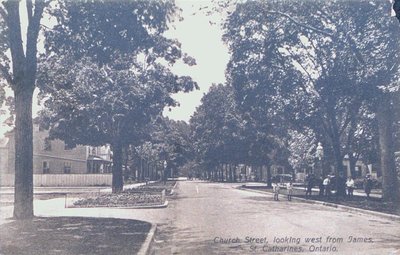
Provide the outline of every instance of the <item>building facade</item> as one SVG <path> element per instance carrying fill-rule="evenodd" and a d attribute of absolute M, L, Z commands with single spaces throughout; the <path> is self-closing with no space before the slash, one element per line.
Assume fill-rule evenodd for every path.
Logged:
<path fill-rule="evenodd" d="M 40 130 L 38 126 L 34 124 L 33 133 L 33 174 L 82 174 L 105 173 L 111 173 L 111 160 L 112 154 L 109 146 L 99 147 L 83 146 L 79 145 L 73 148 L 68 147 L 62 140 L 50 140 L 48 137 L 48 131 L 44 130 Z M 0 173 L 5 174 L 14 174 L 15 170 L 15 145 L 14 132 L 8 132 L 5 137 L 0 142 Z"/>

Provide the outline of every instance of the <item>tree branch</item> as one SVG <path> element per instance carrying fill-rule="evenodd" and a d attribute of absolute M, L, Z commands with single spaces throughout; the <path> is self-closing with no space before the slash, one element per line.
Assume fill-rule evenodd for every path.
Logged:
<path fill-rule="evenodd" d="M 299 57 L 293 54 L 292 50 L 288 49 L 287 50 L 292 57 L 300 66 L 306 74 L 310 80 L 310 82 L 315 83 L 313 82 L 314 80 L 309 72 L 306 68 L 301 62 Z"/>
<path fill-rule="evenodd" d="M 333 37 L 333 34 L 327 32 L 311 26 L 303 24 L 300 22 L 294 19 L 288 15 L 284 13 L 277 11 L 269 11 L 266 13 L 273 14 L 277 14 L 285 17 L 294 23 L 299 26 L 315 32 L 325 35 L 329 37 Z"/>
<path fill-rule="evenodd" d="M 34 13 L 28 25 L 27 37 L 26 46 L 26 57 L 27 71 L 31 75 L 27 76 L 30 80 L 29 82 L 33 87 L 35 83 L 35 79 L 37 68 L 37 56 L 36 58 L 37 50 L 37 41 L 40 28 L 40 22 L 44 9 L 49 2 L 50 1 L 35 1 Z"/>
<path fill-rule="evenodd" d="M 347 112 L 347 115 L 343 125 L 340 130 L 339 132 L 339 136 L 341 136 L 345 130 L 352 119 L 352 118 L 351 114 Z"/>
<path fill-rule="evenodd" d="M 13 75 L 14 81 L 14 86 L 20 83 L 24 76 L 25 57 L 22 42 L 21 28 L 19 10 L 19 1 L 14 1 L 10 0 L 3 3 L 6 9 L 8 14 L 6 20 L 8 28 L 8 36 L 11 54 Z M 17 89 L 19 88 L 13 87 Z"/>
<path fill-rule="evenodd" d="M 26 0 L 26 2 L 27 14 L 29 23 L 30 23 L 33 15 L 33 9 L 32 0 Z"/>
<path fill-rule="evenodd" d="M 0 7 L 0 16 L 4 19 L 2 20 L 6 21 L 8 16 L 6 10 L 2 7 Z"/>

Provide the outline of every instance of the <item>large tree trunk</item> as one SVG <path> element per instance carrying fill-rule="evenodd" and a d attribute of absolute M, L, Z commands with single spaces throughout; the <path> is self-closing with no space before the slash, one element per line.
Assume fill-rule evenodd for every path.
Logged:
<path fill-rule="evenodd" d="M 25 219 L 33 217 L 33 137 L 32 114 L 32 103 L 33 91 L 27 90 L 14 91 L 15 99 L 16 120 L 15 137 L 15 187 L 14 210 L 13 214 L 16 219 Z"/>
<path fill-rule="evenodd" d="M 221 163 L 219 168 L 220 176 L 220 181 L 222 182 L 224 178 L 224 165 L 222 164 Z"/>
<path fill-rule="evenodd" d="M 112 183 L 112 192 L 114 193 L 118 193 L 122 191 L 123 189 L 123 173 L 122 169 L 123 157 L 123 151 L 121 143 L 117 141 L 113 143 L 113 162 Z"/>
<path fill-rule="evenodd" d="M 238 175 L 237 174 L 237 167 L 236 163 L 233 167 L 233 181 L 236 182 L 237 182 Z"/>
<path fill-rule="evenodd" d="M 128 146 L 126 146 L 125 148 L 124 146 L 123 153 L 124 158 L 125 172 L 123 173 L 124 177 L 124 180 L 127 181 L 131 175 L 131 172 L 129 167 L 128 166 Z"/>
<path fill-rule="evenodd" d="M 393 141 L 394 140 L 393 133 L 393 111 L 390 99 L 388 95 L 387 97 L 380 101 L 378 106 L 377 115 L 379 131 L 380 159 L 380 163 L 382 174 L 382 190 L 383 194 L 382 196 L 385 201 L 399 201 L 400 199 L 397 174 L 395 166 L 394 152 Z"/>
<path fill-rule="evenodd" d="M 37 40 L 40 27 L 40 22 L 44 8 L 48 2 L 46 1 L 35 1 L 34 6 L 31 2 L 27 2 L 26 6 L 28 23 L 26 38 L 26 48 L 25 53 L 23 46 L 19 8 L 20 1 L 13 1 L 11 0 L 2 2 L 8 14 L 3 14 L 8 28 L 8 44 L 10 48 L 12 63 L 12 76 L 7 74 L 5 78 L 14 91 L 16 112 L 15 143 L 15 187 L 14 210 L 13 214 L 16 219 L 25 219 L 33 217 L 33 162 L 32 117 L 32 98 L 35 85 L 37 66 Z M 2 69 L 4 76 L 5 74 L 4 67 Z"/>
<path fill-rule="evenodd" d="M 345 174 L 344 173 L 343 160 L 343 156 L 341 148 L 340 136 L 339 129 L 336 118 L 334 112 L 334 108 L 332 107 L 333 108 L 329 108 L 327 113 L 331 126 L 331 131 L 329 134 L 331 141 L 334 156 L 335 164 L 335 178 L 336 176 L 335 187 L 336 193 L 337 195 L 341 194 L 345 194 L 345 186 L 340 185 L 340 183 L 339 179 L 344 178 Z M 328 105 L 332 106 L 332 103 Z"/>
<path fill-rule="evenodd" d="M 356 170 L 355 172 L 356 166 L 357 158 L 353 157 L 354 156 L 349 155 L 349 163 L 350 173 L 352 178 L 356 178 Z"/>
<path fill-rule="evenodd" d="M 265 166 L 267 167 L 267 185 L 268 187 L 272 187 L 272 181 L 271 170 L 271 166 L 269 165 Z"/>

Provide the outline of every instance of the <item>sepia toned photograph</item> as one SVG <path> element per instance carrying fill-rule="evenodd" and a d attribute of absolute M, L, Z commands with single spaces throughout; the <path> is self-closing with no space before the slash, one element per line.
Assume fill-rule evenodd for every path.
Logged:
<path fill-rule="evenodd" d="M 228 255 L 233 254 L 400 255 L 400 0 L 4 0 L 0 0 L 0 255 Z"/>

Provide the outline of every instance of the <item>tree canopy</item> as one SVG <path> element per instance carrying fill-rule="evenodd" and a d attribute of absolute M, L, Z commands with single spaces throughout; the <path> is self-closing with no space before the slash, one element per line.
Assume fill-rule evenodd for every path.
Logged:
<path fill-rule="evenodd" d="M 390 98 L 398 92 L 399 58 L 399 26 L 390 15 L 390 3 L 383 1 L 370 2 L 320 1 L 313 2 L 307 1 L 296 2 L 278 1 L 250 1 L 242 3 L 238 3 L 235 10 L 229 17 L 225 25 L 225 39 L 231 51 L 231 58 L 227 70 L 228 82 L 232 85 L 238 105 L 260 125 L 270 125 L 266 132 L 274 135 L 274 126 L 301 131 L 305 128 L 311 128 L 319 141 L 323 142 L 328 155 L 332 155 L 335 163 L 336 175 L 343 174 L 342 160 L 345 155 L 353 155 L 356 145 L 368 137 L 366 124 L 383 115 L 379 109 L 391 109 L 390 104 L 381 107 L 382 102 L 393 102 Z M 380 121 L 380 144 L 386 144 L 384 134 L 392 133 L 382 128 L 392 126 L 393 122 Z M 380 160 L 387 163 L 381 166 L 388 173 L 392 173 L 395 169 L 389 161 L 394 156 Z M 396 191 L 396 184 L 392 185 L 393 175 L 384 175 L 384 182 Z M 287 133 L 280 136 L 287 137 Z M 390 195 L 388 189 L 385 194 Z"/>
<path fill-rule="evenodd" d="M 46 98 L 46 109 L 42 114 L 43 123 L 47 123 L 52 137 L 62 139 L 72 145 L 79 144 L 98 145 L 111 144 L 114 152 L 114 163 L 113 180 L 113 191 L 122 190 L 122 165 L 121 160 L 122 148 L 132 144 L 140 145 L 145 138 L 147 125 L 167 106 L 176 106 L 175 102 L 171 95 L 180 91 L 188 92 L 198 86 L 190 77 L 174 75 L 167 66 L 180 59 L 190 65 L 195 64 L 194 60 L 181 52 L 179 42 L 164 38 L 163 33 L 167 28 L 168 21 L 177 11 L 175 5 L 169 1 L 123 1 L 117 4 L 107 1 L 91 1 L 85 2 L 67 1 L 62 3 L 62 8 L 56 11 L 59 24 L 52 30 L 46 32 L 46 45 L 47 53 L 41 66 L 40 84 Z"/>

